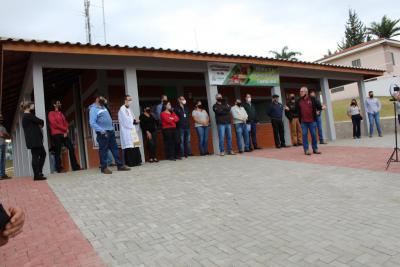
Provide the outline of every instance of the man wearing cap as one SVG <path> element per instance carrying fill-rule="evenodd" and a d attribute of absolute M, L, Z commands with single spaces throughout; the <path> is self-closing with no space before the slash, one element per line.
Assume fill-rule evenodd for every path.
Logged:
<path fill-rule="evenodd" d="M 5 140 L 10 138 L 10 136 L 7 131 L 5 127 L 3 125 L 4 120 L 2 115 L 0 113 L 0 180 L 4 179 L 8 179 L 11 177 L 7 176 L 7 175 L 5 171 L 6 159 L 6 153 L 7 147 L 6 142 Z"/>
<path fill-rule="evenodd" d="M 284 136 L 284 127 L 282 119 L 283 117 L 283 113 L 284 109 L 288 109 L 285 107 L 280 103 L 278 102 L 279 98 L 279 95 L 274 94 L 272 97 L 272 102 L 269 108 L 268 107 L 267 115 L 271 118 L 271 122 L 273 129 L 274 137 L 276 148 L 281 148 L 286 147 Z"/>

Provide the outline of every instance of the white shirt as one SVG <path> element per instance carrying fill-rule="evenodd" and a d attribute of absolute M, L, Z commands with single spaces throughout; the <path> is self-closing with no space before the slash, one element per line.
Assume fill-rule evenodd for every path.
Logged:
<path fill-rule="evenodd" d="M 248 115 L 243 106 L 240 107 L 236 105 L 231 108 L 231 112 L 233 119 L 233 123 L 235 124 L 242 123 L 246 123 L 246 121 L 248 117 Z"/>
<path fill-rule="evenodd" d="M 135 117 L 129 108 L 128 108 L 124 105 L 122 105 L 118 113 L 119 127 L 120 125 L 119 131 L 120 129 L 120 137 L 121 145 L 122 149 L 131 148 L 135 147 L 134 146 L 134 142 L 132 132 L 134 130 L 136 134 L 136 128 L 134 124 Z"/>
<path fill-rule="evenodd" d="M 360 108 L 357 106 L 355 106 L 351 105 L 348 109 L 349 116 L 350 115 L 356 115 L 360 114 Z"/>
<path fill-rule="evenodd" d="M 367 113 L 373 113 L 371 114 L 378 113 L 381 109 L 381 104 L 379 99 L 377 98 L 367 98 L 365 101 L 365 108 Z"/>

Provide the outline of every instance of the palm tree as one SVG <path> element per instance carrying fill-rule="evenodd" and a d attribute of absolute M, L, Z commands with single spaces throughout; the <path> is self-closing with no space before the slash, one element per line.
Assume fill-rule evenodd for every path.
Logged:
<path fill-rule="evenodd" d="M 384 38 L 389 39 L 395 36 L 396 36 L 400 35 L 400 26 L 397 26 L 400 21 L 400 19 L 394 20 L 392 20 L 385 15 L 385 16 L 382 17 L 381 22 L 375 22 L 371 23 L 371 25 L 368 29 L 368 33 L 376 36 L 379 38 Z"/>
<path fill-rule="evenodd" d="M 269 53 L 273 54 L 275 59 L 285 59 L 290 60 L 297 61 L 299 60 L 295 57 L 303 54 L 300 52 L 292 51 L 288 51 L 288 46 L 284 46 L 281 51 L 282 52 L 273 51 L 269 51 Z"/>

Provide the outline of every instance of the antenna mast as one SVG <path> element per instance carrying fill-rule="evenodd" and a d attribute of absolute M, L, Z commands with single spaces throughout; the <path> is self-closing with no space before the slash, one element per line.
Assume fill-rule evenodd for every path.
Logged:
<path fill-rule="evenodd" d="M 107 44 L 106 29 L 105 14 L 104 0 L 102 0 L 102 7 L 103 23 L 104 39 L 104 43 Z"/>
<path fill-rule="evenodd" d="M 86 39 L 87 43 L 91 44 L 92 42 L 91 29 L 90 18 L 90 14 L 89 10 L 90 6 L 90 0 L 84 0 L 84 4 L 85 10 L 84 14 L 85 16 L 85 23 L 86 35 Z"/>

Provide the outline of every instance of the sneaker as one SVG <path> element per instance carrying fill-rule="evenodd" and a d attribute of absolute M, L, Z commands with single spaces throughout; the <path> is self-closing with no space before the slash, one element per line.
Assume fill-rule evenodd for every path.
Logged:
<path fill-rule="evenodd" d="M 226 153 L 222 152 L 221 151 L 220 156 L 225 156 L 225 154 Z"/>
<path fill-rule="evenodd" d="M 37 181 L 41 181 L 46 180 L 48 179 L 44 176 L 37 176 L 39 177 L 34 177 L 34 179 L 32 180 Z"/>
<path fill-rule="evenodd" d="M 248 149 L 244 151 L 247 153 L 248 153 L 252 151 L 253 150 Z"/>
<path fill-rule="evenodd" d="M 254 150 L 258 150 L 262 149 L 262 148 L 258 146 L 254 148 Z"/>
<path fill-rule="evenodd" d="M 229 150 L 228 155 L 236 155 L 236 153 L 232 151 L 230 151 Z"/>
<path fill-rule="evenodd" d="M 310 156 L 311 154 L 311 153 L 308 149 L 306 152 L 305 150 L 305 155 L 306 155 Z"/>
<path fill-rule="evenodd" d="M 239 154 L 245 153 L 243 151 L 239 151 Z"/>
<path fill-rule="evenodd" d="M 321 152 L 317 150 L 313 151 L 314 154 L 321 154 Z"/>
<path fill-rule="evenodd" d="M 104 174 L 112 174 L 112 171 L 108 168 L 104 168 L 106 169 L 102 169 L 101 172 Z"/>
<path fill-rule="evenodd" d="M 132 169 L 124 165 L 123 165 L 119 167 L 118 166 L 118 171 L 129 171 Z"/>
<path fill-rule="evenodd" d="M 382 133 L 381 135 L 380 133 L 379 137 L 383 137 Z"/>
<path fill-rule="evenodd" d="M 1 180 L 11 179 L 13 177 L 9 177 L 9 176 L 5 174 L 6 175 L 1 176 L 0 179 Z"/>
<path fill-rule="evenodd" d="M 325 141 L 320 141 L 320 144 L 324 145 L 325 144 L 329 144 Z"/>

